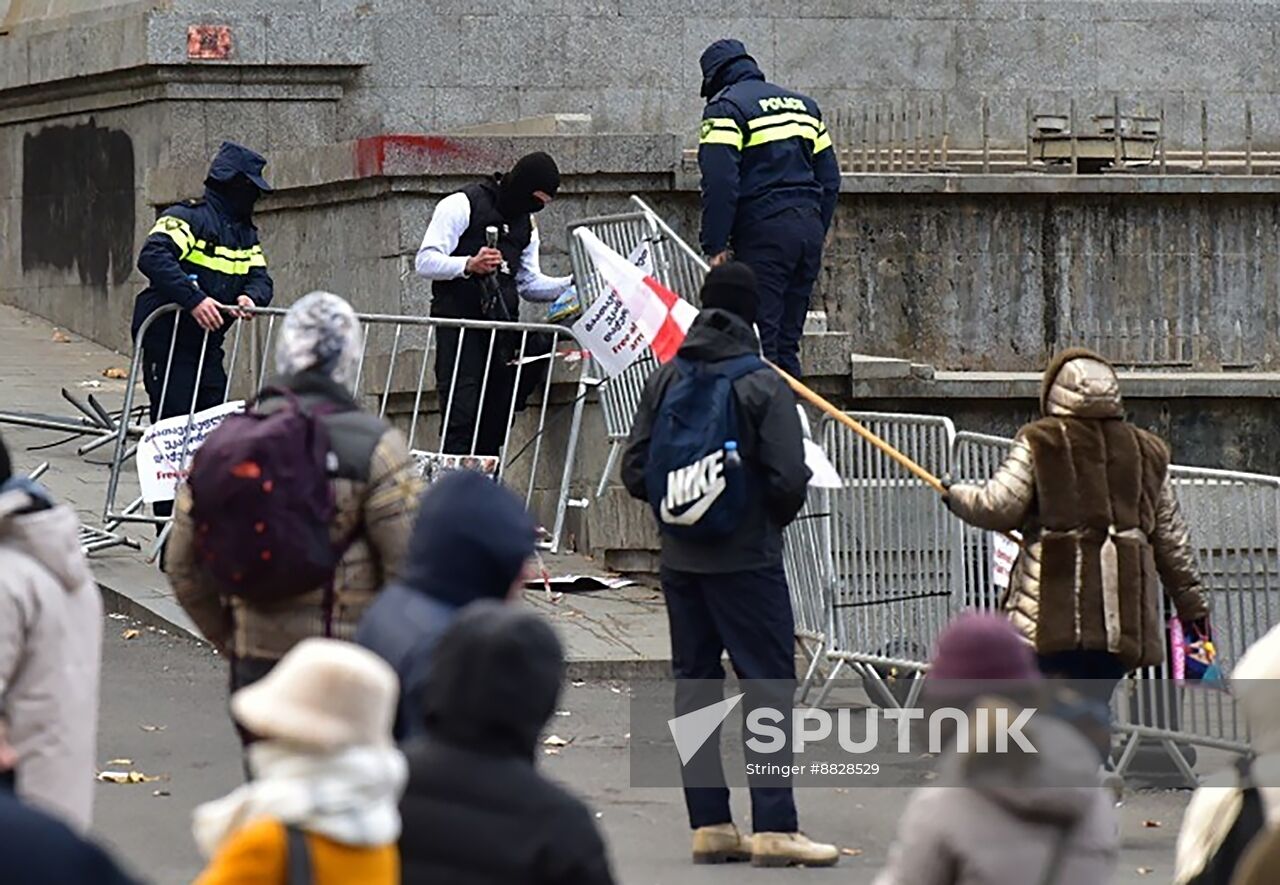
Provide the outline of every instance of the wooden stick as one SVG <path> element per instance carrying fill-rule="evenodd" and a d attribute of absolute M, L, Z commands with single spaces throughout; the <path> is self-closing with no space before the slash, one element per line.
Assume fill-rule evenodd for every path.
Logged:
<path fill-rule="evenodd" d="M 785 380 L 795 393 L 834 418 L 859 435 L 880 451 L 942 495 L 946 495 L 946 490 L 941 480 L 903 453 L 885 441 L 839 409 L 823 397 L 799 381 L 775 364 L 765 361 Z"/>

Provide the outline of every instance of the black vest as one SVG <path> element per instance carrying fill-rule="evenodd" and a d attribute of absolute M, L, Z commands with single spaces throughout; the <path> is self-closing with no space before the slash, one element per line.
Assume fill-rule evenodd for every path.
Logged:
<path fill-rule="evenodd" d="M 465 187 L 461 192 L 467 196 L 471 207 L 469 225 L 460 238 L 452 256 L 473 256 L 486 245 L 486 228 L 492 226 L 498 229 L 498 247 L 507 265 L 507 273 L 498 270 L 495 274 L 510 316 L 519 317 L 519 301 L 515 277 L 521 266 L 521 258 L 532 237 L 532 219 L 528 214 L 513 220 L 504 219 L 498 209 L 498 181 L 496 176 Z M 437 317 L 471 319 L 483 319 L 481 282 L 474 276 L 433 282 L 431 315 Z"/>

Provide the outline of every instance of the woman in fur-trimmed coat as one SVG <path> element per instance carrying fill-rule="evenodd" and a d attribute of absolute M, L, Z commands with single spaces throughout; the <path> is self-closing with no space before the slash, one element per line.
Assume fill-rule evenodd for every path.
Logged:
<path fill-rule="evenodd" d="M 1005 463 L 985 486 L 957 485 L 950 487 L 946 503 L 964 521 L 991 531 L 1021 530 L 1024 541 L 1003 606 L 1014 623 L 1035 647 L 1043 671 L 1049 675 L 1114 682 L 1128 671 L 1162 662 L 1165 625 L 1160 616 L 1159 583 L 1163 584 L 1184 624 L 1206 617 L 1207 606 L 1185 522 L 1168 476 L 1169 449 L 1161 439 L 1126 422 L 1116 372 L 1105 359 L 1087 350 L 1075 349 L 1062 352 L 1045 371 L 1041 395 L 1042 419 L 1022 428 Z"/>

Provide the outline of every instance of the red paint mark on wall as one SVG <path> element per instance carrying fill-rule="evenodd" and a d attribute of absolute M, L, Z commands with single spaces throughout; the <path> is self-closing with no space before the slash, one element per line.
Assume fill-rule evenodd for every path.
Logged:
<path fill-rule="evenodd" d="M 230 26 L 222 25 L 190 25 L 187 34 L 187 54 L 189 59 L 225 60 L 229 58 L 232 50 L 232 35 Z"/>
<path fill-rule="evenodd" d="M 384 174 L 388 156 L 402 156 L 426 158 L 483 160 L 487 152 L 446 136 L 414 135 L 395 135 L 389 134 L 363 138 L 356 141 L 355 152 L 357 177 L 374 177 Z"/>

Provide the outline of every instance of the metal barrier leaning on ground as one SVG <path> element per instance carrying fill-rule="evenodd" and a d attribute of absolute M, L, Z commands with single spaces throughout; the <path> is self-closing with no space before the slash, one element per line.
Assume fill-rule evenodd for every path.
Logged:
<path fill-rule="evenodd" d="M 582 350 L 571 329 L 562 326 L 358 313 L 365 338 L 355 381 L 355 401 L 386 420 L 390 407 L 398 403 L 407 417 L 408 444 L 427 475 L 439 466 L 461 466 L 493 472 L 518 491 L 523 486 L 525 505 L 536 511 L 535 495 L 544 446 L 555 364 L 564 341 L 575 356 Z M 287 312 L 280 308 L 224 309 L 254 316 L 252 321 L 237 320 L 230 330 L 222 402 L 252 398 L 271 377 L 277 321 Z M 458 393 L 459 359 L 454 359 L 451 371 L 439 362 L 438 329 L 459 329 L 458 354 L 470 336 L 478 336 L 489 357 L 480 383 L 478 412 L 468 451 L 443 452 L 443 431 L 450 423 Z M 115 444 L 103 513 L 104 521 L 167 525 L 170 519 L 141 512 L 141 497 L 122 508 L 118 501 L 143 428 L 121 424 L 113 438 Z M 545 546 L 554 551 L 560 544 L 587 380 L 580 370 L 573 422 L 564 449 L 564 466 L 558 485 L 553 525 Z M 497 455 L 478 452 L 482 407 L 493 388 L 509 383 L 512 390 L 494 404 L 506 412 L 501 446 Z M 123 412 L 131 413 L 143 369 L 143 337 L 158 318 L 180 309 L 176 305 L 163 307 L 147 318 L 139 329 L 126 389 Z M 204 369 L 204 351 L 210 340 L 205 333 L 192 398 L 177 417 L 185 419 L 176 464 L 183 464 L 192 438 L 196 396 Z M 174 367 L 175 334 L 170 336 L 160 398 L 166 400 Z M 386 347 L 386 368 L 371 369 L 368 357 L 372 340 Z M 498 347 L 511 351 L 513 359 L 499 364 L 511 375 L 495 380 L 493 354 Z M 435 374 L 438 368 L 449 375 L 448 398 L 439 404 Z M 424 405 L 436 405 L 430 422 L 423 413 Z M 531 411 L 534 419 L 521 422 L 519 414 Z M 528 407 L 522 410 L 522 396 L 528 396 Z"/>

